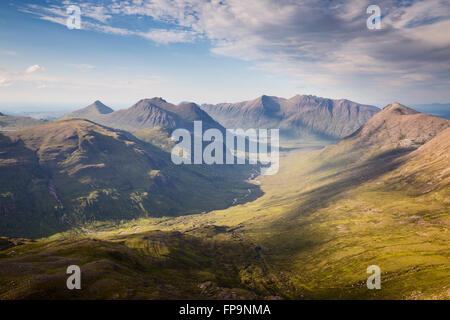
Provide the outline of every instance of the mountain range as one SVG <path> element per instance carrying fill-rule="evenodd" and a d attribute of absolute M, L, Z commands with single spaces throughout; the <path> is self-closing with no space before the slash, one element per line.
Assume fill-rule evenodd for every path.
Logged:
<path fill-rule="evenodd" d="M 43 235 L 88 222 L 135 218 L 149 216 L 173 216 L 216 208 L 224 208 L 252 188 L 256 197 L 258 189 L 244 181 L 252 169 L 246 166 L 187 166 L 179 167 L 171 164 L 167 138 L 170 131 L 180 127 L 190 129 L 194 120 L 204 120 L 207 126 L 225 129 L 194 103 L 173 105 L 160 98 L 141 100 L 129 109 L 114 111 L 99 101 L 60 120 L 11 132 L 0 134 L 0 218 L 3 222 L 0 231 L 9 236 Z M 420 113 L 398 103 L 392 103 L 377 113 L 352 134 L 326 149 L 318 156 L 318 161 L 325 167 L 360 161 L 378 161 L 377 170 L 386 170 L 391 161 L 424 145 L 450 126 L 450 121 Z M 263 97 L 252 104 L 255 110 L 259 110 L 259 101 L 276 113 L 281 110 L 278 98 Z M 374 110 L 369 107 L 351 106 L 353 111 L 363 120 Z M 349 106 L 347 102 L 343 102 L 333 107 L 345 111 Z M 326 113 L 320 104 L 320 99 L 307 97 L 319 102 L 319 106 L 309 107 Z M 135 135 L 112 127 L 135 129 Z M 254 123 L 267 124 L 266 120 L 255 118 Z M 297 103 L 290 108 L 308 108 Z M 296 97 L 295 101 L 304 101 L 303 97 Z M 436 147 L 423 150 L 436 151 Z M 357 110 L 368 108 L 365 113 Z"/>
<path fill-rule="evenodd" d="M 334 100 L 308 95 L 297 95 L 289 99 L 264 95 L 254 100 L 235 103 L 207 104 L 201 105 L 203 109 L 226 128 L 279 128 L 282 135 L 290 137 L 318 136 L 335 139 L 350 135 L 379 111 L 377 107 L 359 104 L 348 100 Z"/>
<path fill-rule="evenodd" d="M 155 128 L 161 128 L 169 132 L 179 128 L 184 128 L 193 131 L 193 121 L 202 121 L 204 129 L 215 128 L 225 130 L 221 125 L 214 120 L 195 103 L 187 103 L 176 105 L 169 103 L 161 98 L 154 98 L 150 99 L 142 99 L 129 108 L 115 111 L 98 101 L 83 109 L 74 112 L 69 116 L 90 120 L 103 125 L 132 132 L 144 129 Z"/>
<path fill-rule="evenodd" d="M 276 176 L 258 177 L 253 183 L 251 194 L 260 188 L 264 191 L 248 202 L 242 202 L 223 210 L 178 217 L 166 217 L 185 213 L 192 208 L 211 208 L 237 188 L 246 187 L 237 179 L 222 183 L 227 174 L 218 176 L 215 170 L 206 173 L 202 167 L 175 167 L 170 165 L 165 152 L 123 131 L 109 128 L 84 120 L 69 118 L 44 125 L 0 135 L 0 220 L 3 234 L 15 236 L 50 234 L 60 229 L 62 219 L 69 231 L 36 241 L 0 238 L 0 298 L 9 299 L 73 299 L 159 299 L 163 298 L 234 299 L 448 299 L 448 228 L 450 121 L 423 114 L 398 103 L 392 103 L 381 110 L 351 135 L 322 149 L 298 149 L 283 152 L 280 170 Z M 84 289 L 74 293 L 65 290 L 66 266 L 75 262 L 83 269 Z M 366 290 L 367 267 L 374 264 L 382 268 L 382 290 Z M 208 197 L 216 197 L 207 204 Z"/>

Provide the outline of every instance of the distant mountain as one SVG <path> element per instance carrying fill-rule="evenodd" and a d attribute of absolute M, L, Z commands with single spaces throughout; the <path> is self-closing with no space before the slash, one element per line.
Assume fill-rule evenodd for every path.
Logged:
<path fill-rule="evenodd" d="M 8 116 L 4 114 L 0 113 L 0 130 L 15 130 L 27 127 L 32 126 L 43 124 L 47 122 L 48 121 L 26 117 L 22 117 Z"/>
<path fill-rule="evenodd" d="M 109 107 L 108 107 L 101 102 L 97 100 L 92 104 L 82 109 L 75 111 L 70 114 L 70 116 L 82 118 L 86 118 L 96 117 L 101 115 L 108 114 L 114 112 L 114 110 Z"/>
<path fill-rule="evenodd" d="M 12 112 L 8 115 L 18 117 L 28 117 L 40 120 L 54 121 L 68 115 L 71 112 L 67 110 L 54 110 L 50 111 L 18 111 Z"/>
<path fill-rule="evenodd" d="M 169 154 L 136 138 L 127 132 L 108 128 L 89 121 L 72 118 L 67 118 L 31 128 L 0 134 L 0 234 L 15 237 L 37 237 L 46 235 L 88 222 L 127 219 L 150 216 L 157 217 L 189 214 L 227 207 L 238 197 L 257 187 L 242 181 L 248 177 L 247 173 L 240 175 L 238 170 L 231 175 L 224 167 L 223 171 L 195 166 L 177 166 L 172 163 Z"/>
<path fill-rule="evenodd" d="M 335 145 L 327 147 L 322 154 L 327 155 L 333 161 L 340 157 L 352 160 L 357 159 L 363 160 L 372 157 L 387 155 L 393 152 L 397 152 L 410 151 L 416 149 L 429 141 L 450 126 L 450 121 L 448 120 L 421 113 L 405 106 L 395 102 L 385 107 L 364 125 L 353 134 L 345 138 Z"/>
<path fill-rule="evenodd" d="M 279 128 L 282 135 L 295 137 L 307 135 L 316 135 L 331 138 L 342 138 L 352 133 L 379 111 L 377 107 L 359 104 L 348 100 L 335 100 L 306 95 L 298 95 L 288 99 L 264 95 L 254 100 L 235 103 L 224 103 L 215 105 L 207 104 L 201 105 L 202 109 L 227 128 Z"/>
<path fill-rule="evenodd" d="M 413 107 L 414 109 L 419 111 L 425 113 L 438 117 L 444 118 L 450 120 L 450 103 L 444 104 L 435 103 L 433 104 L 428 104 L 414 105 Z"/>
<path fill-rule="evenodd" d="M 131 132 L 143 129 L 156 128 L 162 128 L 170 132 L 178 128 L 185 128 L 189 130 L 193 130 L 193 121 L 198 120 L 202 121 L 204 129 L 211 128 L 217 128 L 225 130 L 221 125 L 214 120 L 195 103 L 186 103 L 178 105 L 171 104 L 161 98 L 154 98 L 150 99 L 142 99 L 130 108 L 113 112 L 99 113 L 97 105 L 92 105 L 84 109 L 72 113 L 71 115 L 93 121 L 103 125 L 118 129 L 126 130 Z M 101 110 L 109 111 L 109 108 Z"/>

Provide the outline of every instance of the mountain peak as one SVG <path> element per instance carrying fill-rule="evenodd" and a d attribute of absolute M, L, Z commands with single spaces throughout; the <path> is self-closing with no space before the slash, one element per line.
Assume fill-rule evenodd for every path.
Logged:
<path fill-rule="evenodd" d="M 450 126 L 450 121 L 440 118 L 418 112 L 399 103 L 395 102 L 386 107 L 374 116 L 362 127 L 346 139 L 356 143 L 360 149 L 363 146 L 374 146 L 380 150 L 416 148 L 425 143 Z"/>
<path fill-rule="evenodd" d="M 71 113 L 71 116 L 75 117 L 84 118 L 91 116 L 97 116 L 107 114 L 114 112 L 114 110 L 109 107 L 105 105 L 101 102 L 101 101 L 97 100 L 95 102 L 84 108 L 79 110 L 77 110 Z"/>
<path fill-rule="evenodd" d="M 421 113 L 417 111 L 407 107 L 397 102 L 394 102 L 390 104 L 383 108 L 382 112 L 380 112 L 380 114 L 388 112 L 391 113 L 395 113 L 399 115 L 403 115 L 416 114 Z"/>
<path fill-rule="evenodd" d="M 97 100 L 92 104 L 90 105 L 101 106 L 106 106 L 99 100 Z"/>
<path fill-rule="evenodd" d="M 160 97 L 155 97 L 151 98 L 145 98 L 140 100 L 130 108 L 137 107 L 149 107 L 152 105 L 160 106 L 163 105 L 168 104 L 168 102 L 162 98 Z"/>
<path fill-rule="evenodd" d="M 6 116 L 4 114 L 0 112 L 0 116 Z"/>
<path fill-rule="evenodd" d="M 280 111 L 280 105 L 277 100 L 278 100 L 278 98 L 273 96 L 262 95 L 262 96 L 256 99 L 255 102 L 255 107 L 262 107 L 265 111 L 272 112 L 276 112 Z"/>
<path fill-rule="evenodd" d="M 143 99 L 143 100 L 151 102 L 156 102 L 167 103 L 167 101 L 161 97 L 154 97 L 150 99 L 146 98 L 148 99 Z"/>

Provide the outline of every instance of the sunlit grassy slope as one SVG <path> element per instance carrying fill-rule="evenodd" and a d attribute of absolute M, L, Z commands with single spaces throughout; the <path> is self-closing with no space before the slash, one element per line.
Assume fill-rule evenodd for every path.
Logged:
<path fill-rule="evenodd" d="M 323 166 L 323 151 L 310 148 L 282 153 L 281 171 L 275 176 L 258 177 L 254 182 L 259 185 L 265 194 L 255 201 L 206 214 L 169 218 L 140 219 L 118 225 L 105 223 L 93 225 L 88 232 L 72 231 L 35 242 L 10 248 L 0 253 L 0 298 L 195 298 L 205 299 L 270 298 L 312 299 L 316 298 L 411 299 L 431 298 L 448 299 L 450 271 L 449 246 L 449 188 L 446 184 L 431 192 L 418 194 L 392 188 L 392 175 L 402 168 L 402 157 L 384 158 L 385 167 L 368 162 L 356 165 Z M 65 289 L 65 268 L 70 264 L 79 264 L 83 271 L 83 290 L 75 293 Z M 366 267 L 374 264 L 380 266 L 382 273 L 382 290 L 371 291 L 366 288 Z"/>
<path fill-rule="evenodd" d="M 228 209 L 172 218 L 147 218 L 118 223 L 105 221 L 36 241 L 0 239 L 0 298 L 109 298 L 113 299 L 162 298 L 237 299 L 241 298 L 338 299 L 450 299 L 450 209 L 450 122 L 420 114 L 399 104 L 388 106 L 352 136 L 320 151 L 312 143 L 294 146 L 298 149 L 282 152 L 280 172 L 273 176 L 261 176 L 252 181 L 265 194 L 253 201 L 243 201 Z M 83 291 L 69 292 L 65 286 L 65 268 L 70 264 L 80 264 L 83 274 Z M 373 264 L 381 267 L 381 290 L 368 290 L 366 269 Z"/>

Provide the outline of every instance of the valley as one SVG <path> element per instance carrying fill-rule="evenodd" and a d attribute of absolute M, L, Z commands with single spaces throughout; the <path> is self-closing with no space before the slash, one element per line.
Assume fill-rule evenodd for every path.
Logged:
<path fill-rule="evenodd" d="M 261 188 L 262 195 L 256 199 L 221 210 L 177 217 L 149 217 L 120 222 L 99 221 L 86 225 L 84 229 L 73 229 L 35 241 L 25 240 L 0 252 L 0 270 L 8 277 L 1 277 L 0 297 L 4 299 L 36 298 L 91 299 L 175 299 L 179 298 L 216 299 L 450 299 L 450 259 L 448 250 L 450 217 L 449 206 L 449 122 L 414 112 L 398 103 L 387 107 L 355 134 L 337 143 L 324 148 L 324 141 L 310 142 L 300 149 L 285 150 L 281 154 L 279 174 L 272 176 L 259 176 L 248 182 Z M 65 290 L 65 265 L 79 264 L 85 274 L 85 289 L 75 293 Z M 368 290 L 366 286 L 366 267 L 377 264 L 382 270 L 382 290 Z M 378 148 L 381 141 L 385 148 Z"/>
<path fill-rule="evenodd" d="M 366 312 L 392 314 L 391 306 L 402 316 L 426 308 L 423 302 L 410 303 L 402 300 L 444 300 L 443 307 L 450 301 L 450 39 L 450 0 L 317 1 L 160 0 L 106 1 L 0 0 L 0 270 L 0 306 L 10 306 L 16 318 L 22 310 L 46 315 L 57 306 L 82 317 L 114 313 L 115 317 L 142 311 L 147 317 L 229 319 L 247 318 L 288 319 L 312 313 L 364 317 Z M 39 300 L 22 309 L 19 300 Z"/>

